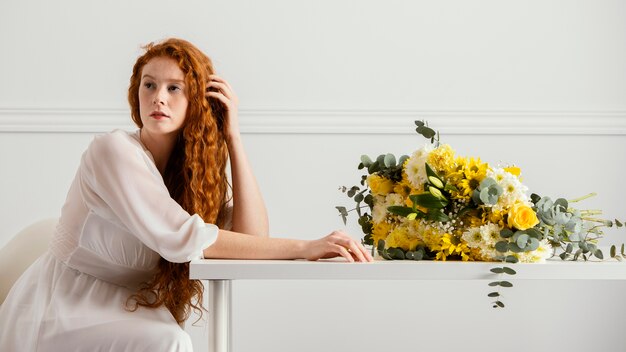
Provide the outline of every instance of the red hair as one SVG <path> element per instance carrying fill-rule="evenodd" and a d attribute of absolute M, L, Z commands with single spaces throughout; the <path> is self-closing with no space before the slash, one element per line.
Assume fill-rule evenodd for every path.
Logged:
<path fill-rule="evenodd" d="M 205 222 L 221 225 L 224 221 L 229 186 L 225 171 L 228 155 L 225 139 L 225 110 L 220 102 L 205 97 L 209 76 L 215 72 L 212 63 L 208 57 L 191 43 L 180 39 L 168 39 L 160 43 L 151 43 L 145 46 L 146 52 L 136 60 L 130 80 L 128 95 L 132 119 L 138 127 L 142 127 L 138 95 L 143 67 L 154 57 L 164 57 L 174 59 L 184 74 L 188 104 L 185 121 L 168 161 L 163 177 L 170 194 L 189 214 L 199 214 Z M 201 304 L 203 287 L 200 281 L 189 279 L 189 263 L 173 263 L 161 258 L 158 267 L 158 271 L 152 280 L 142 285 L 138 292 L 130 297 L 137 304 L 130 310 L 137 310 L 137 305 L 155 308 L 165 305 L 179 324 L 187 319 L 192 309 L 202 312 Z"/>

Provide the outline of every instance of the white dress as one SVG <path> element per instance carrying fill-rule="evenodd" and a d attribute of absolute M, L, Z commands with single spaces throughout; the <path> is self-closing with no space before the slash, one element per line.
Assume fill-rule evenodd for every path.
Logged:
<path fill-rule="evenodd" d="M 49 250 L 28 269 L 15 284 L 0 309 L 0 351 L 151 351 L 192 351 L 192 345 L 189 337 L 165 307 L 154 309 L 141 307 L 133 313 L 125 309 L 128 297 L 135 292 L 137 285 L 149 279 L 154 273 L 160 256 L 172 262 L 183 262 L 202 257 L 202 249 L 211 245 L 217 237 L 218 228 L 212 224 L 205 224 L 198 214 L 190 215 L 171 198 L 150 154 L 140 142 L 138 132 L 116 131 L 96 137 L 82 156 L 81 163 L 70 189 Z"/>

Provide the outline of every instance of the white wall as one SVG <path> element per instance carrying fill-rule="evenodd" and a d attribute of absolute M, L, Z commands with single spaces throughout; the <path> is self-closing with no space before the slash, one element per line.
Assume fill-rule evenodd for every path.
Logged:
<path fill-rule="evenodd" d="M 349 203 L 336 188 L 358 182 L 357 166 L 360 154 L 410 153 L 423 142 L 412 130 L 413 119 L 426 118 L 460 154 L 476 156 L 491 162 L 515 162 L 523 169 L 525 182 L 533 192 L 571 198 L 594 191 L 600 194 L 586 205 L 604 209 L 609 217 L 625 218 L 622 183 L 626 159 L 626 5 L 620 0 L 579 1 L 553 0 L 516 2 L 496 0 L 402 1 L 177 1 L 115 1 L 103 2 L 26 0 L 0 3 L 0 247 L 25 225 L 44 217 L 57 216 L 82 153 L 94 134 L 117 128 L 130 128 L 125 98 L 129 75 L 142 44 L 175 35 L 194 42 L 213 58 L 219 72 L 231 82 L 239 96 L 244 141 L 270 210 L 272 232 L 279 236 L 314 238 L 342 225 L 333 206 Z M 495 352 L 510 338 L 515 327 L 534 326 L 539 335 L 532 348 L 581 351 L 592 343 L 567 341 L 558 349 L 550 332 L 579 317 L 592 317 L 568 327 L 572 334 L 587 328 L 598 336 L 599 351 L 625 344 L 626 338 L 613 327 L 623 322 L 624 303 L 615 293 L 626 288 L 622 283 L 539 282 L 516 286 L 507 311 L 492 312 L 484 298 L 484 283 L 440 282 L 418 283 L 339 283 L 321 282 L 235 282 L 235 351 L 338 350 L 352 340 L 362 350 L 382 350 L 384 337 L 421 339 L 424 348 L 461 347 L 450 335 L 472 341 L 494 340 L 479 348 Z M 625 231 L 610 231 L 607 243 L 621 243 L 626 237 Z M 194 332 L 199 351 L 205 345 L 199 331 Z M 357 238 L 357 227 L 348 227 Z M 427 318 L 413 318 L 425 311 Z"/>

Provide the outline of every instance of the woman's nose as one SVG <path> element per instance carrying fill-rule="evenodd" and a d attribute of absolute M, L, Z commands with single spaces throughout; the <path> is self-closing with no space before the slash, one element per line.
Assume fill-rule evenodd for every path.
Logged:
<path fill-rule="evenodd" d="M 165 101 L 164 93 L 165 95 L 165 93 L 163 89 L 160 89 L 155 92 L 153 100 L 153 104 L 158 105 L 164 105 Z"/>

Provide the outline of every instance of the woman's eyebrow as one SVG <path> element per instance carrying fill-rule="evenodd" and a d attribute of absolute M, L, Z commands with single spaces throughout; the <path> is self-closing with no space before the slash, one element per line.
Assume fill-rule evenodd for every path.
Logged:
<path fill-rule="evenodd" d="M 185 84 L 185 82 L 184 80 L 176 79 L 165 79 L 165 81 L 172 82 L 176 83 Z M 147 78 L 151 79 L 156 80 L 154 77 L 148 74 L 144 74 L 142 77 L 142 80 L 146 78 Z"/>

